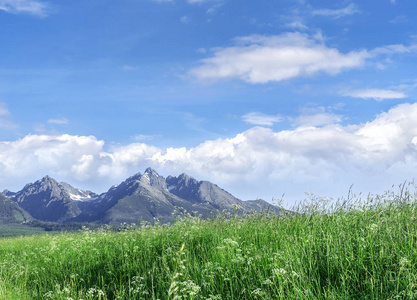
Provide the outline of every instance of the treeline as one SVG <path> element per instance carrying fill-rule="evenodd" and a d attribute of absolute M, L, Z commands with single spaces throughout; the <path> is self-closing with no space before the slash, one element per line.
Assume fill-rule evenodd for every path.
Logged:
<path fill-rule="evenodd" d="M 62 223 L 49 222 L 38 220 L 33 220 L 25 223 L 25 225 L 27 225 L 33 227 L 43 228 L 46 231 L 78 231 L 84 229 L 82 228 L 87 228 L 93 230 L 102 227 L 102 225 L 100 224 L 90 223 L 86 222 L 74 223 L 68 223 L 60 224 Z"/>

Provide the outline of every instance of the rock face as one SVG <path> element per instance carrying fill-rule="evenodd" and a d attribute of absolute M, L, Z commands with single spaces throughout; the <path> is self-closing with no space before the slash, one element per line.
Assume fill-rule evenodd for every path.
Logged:
<path fill-rule="evenodd" d="M 99 200 L 91 202 L 90 205 L 94 205 L 95 209 L 89 209 L 90 215 L 85 217 L 84 220 L 95 221 L 100 223 L 119 224 L 123 222 L 132 223 L 139 223 L 143 221 L 153 222 L 157 219 L 160 223 L 166 223 L 174 219 L 172 215 L 177 208 L 185 209 L 189 212 L 196 211 L 201 214 L 207 214 L 213 209 L 209 205 L 198 203 L 194 203 L 175 195 L 168 190 L 165 178 L 152 169 L 148 168 L 144 174 L 138 173 L 130 177 L 120 184 L 109 189 L 109 191 L 99 196 Z"/>
<path fill-rule="evenodd" d="M 182 174 L 177 177 L 168 176 L 166 180 L 170 192 L 175 195 L 193 203 L 204 203 L 211 206 L 216 209 L 226 209 L 233 205 L 242 205 L 242 201 L 232 195 L 214 184 L 207 181 L 199 181 L 185 174 Z"/>
<path fill-rule="evenodd" d="M 75 199 L 82 198 L 82 195 L 88 198 L 96 195 L 90 192 L 86 192 L 78 190 L 79 192 L 75 194 L 76 189 L 65 183 L 59 183 L 49 176 L 45 176 L 45 177 L 33 183 L 28 184 L 20 191 L 16 193 L 7 193 L 10 195 L 10 199 L 14 201 L 22 208 L 29 213 L 33 218 L 44 221 L 57 222 L 61 223 L 73 218 L 81 214 L 81 210 L 77 205 Z"/>
<path fill-rule="evenodd" d="M 138 173 L 128 178 L 118 185 L 114 186 L 100 196 L 88 191 L 83 191 L 75 188 L 66 183 L 59 183 L 48 176 L 25 186 L 21 191 L 14 193 L 6 190 L 2 193 L 8 196 L 33 217 L 40 220 L 63 223 L 74 222 L 91 222 L 107 224 L 134 223 L 138 224 L 144 221 L 153 223 L 156 219 L 163 224 L 172 221 L 177 210 L 200 214 L 204 217 L 226 210 L 233 210 L 239 207 L 242 212 L 254 210 L 259 211 L 269 209 L 275 212 L 279 212 L 278 208 L 262 200 L 242 201 L 209 181 L 199 181 L 185 174 L 174 177 L 170 176 L 165 178 L 149 167 L 143 174 Z"/>
<path fill-rule="evenodd" d="M 19 205 L 0 193 L 0 224 L 11 223 L 23 223 L 29 221 L 33 219 L 30 215 L 30 214 L 23 210 Z"/>

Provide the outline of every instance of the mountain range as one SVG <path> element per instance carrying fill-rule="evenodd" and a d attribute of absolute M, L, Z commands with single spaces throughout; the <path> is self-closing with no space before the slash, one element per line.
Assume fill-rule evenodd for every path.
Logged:
<path fill-rule="evenodd" d="M 269 210 L 278 214 L 279 208 L 263 200 L 243 201 L 235 197 L 215 184 L 207 181 L 199 181 L 185 174 L 181 174 L 177 177 L 169 176 L 165 178 L 149 167 L 143 174 L 138 173 L 128 178 L 120 184 L 113 186 L 106 192 L 99 195 L 89 191 L 85 191 L 75 188 L 64 182 L 58 182 L 47 175 L 36 182 L 25 185 L 22 190 L 15 192 L 7 190 L 0 193 L 0 223 L 12 223 L 27 222 L 35 220 L 60 224 L 71 223 L 89 223 L 119 225 L 123 223 L 134 223 L 138 224 L 144 221 L 153 223 L 156 219 L 161 223 L 167 223 L 172 221 L 175 213 L 179 211 L 199 214 L 203 217 L 207 217 L 225 210 L 236 210 L 243 212 Z"/>

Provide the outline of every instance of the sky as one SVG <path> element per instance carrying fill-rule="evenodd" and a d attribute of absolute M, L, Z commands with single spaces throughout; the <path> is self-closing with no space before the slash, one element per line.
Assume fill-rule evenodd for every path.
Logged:
<path fill-rule="evenodd" d="M 121 0 L 117 1 L 99 0 L 0 0 L 0 189 L 16 191 L 46 175 L 79 188 L 101 193 L 130 176 L 151 167 L 164 176 L 186 173 L 200 180 L 209 180 L 243 200 L 262 198 L 268 201 L 283 197 L 289 204 L 316 195 L 326 197 L 346 197 L 350 188 L 356 193 L 380 193 L 415 177 L 417 165 L 417 7 L 414 0 L 272 0 Z"/>

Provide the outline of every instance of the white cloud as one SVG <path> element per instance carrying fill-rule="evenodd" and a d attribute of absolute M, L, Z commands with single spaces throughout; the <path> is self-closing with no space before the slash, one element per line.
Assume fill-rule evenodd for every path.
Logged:
<path fill-rule="evenodd" d="M 211 57 L 200 60 L 200 65 L 192 69 L 187 73 L 192 77 L 201 81 L 210 82 L 221 80 L 239 79 L 252 84 L 285 81 L 293 78 L 311 76 L 323 73 L 334 75 L 343 71 L 364 66 L 367 61 L 371 61 L 378 69 L 385 69 L 385 63 L 392 62 L 392 55 L 407 54 L 413 55 L 417 54 L 417 44 L 404 45 L 400 44 L 387 45 L 368 50 L 364 49 L 342 53 L 337 48 L 330 48 L 325 45 L 325 39 L 320 31 L 312 36 L 298 32 L 288 32 L 283 34 L 275 36 L 253 35 L 234 39 L 234 46 L 213 48 Z"/>
<path fill-rule="evenodd" d="M 7 108 L 5 104 L 4 103 L 0 103 L 0 117 L 2 117 L 10 115 L 10 113 Z"/>
<path fill-rule="evenodd" d="M 309 28 L 301 22 L 299 21 L 295 21 L 290 23 L 289 23 L 285 25 L 285 27 L 299 30 L 305 30 Z"/>
<path fill-rule="evenodd" d="M 29 135 L 19 140 L 10 142 L 0 142 L 0 167 L 2 176 L 23 177 L 31 174 L 46 173 L 62 174 L 71 177 L 76 177 L 77 173 L 73 171 L 75 170 L 84 156 L 92 155 L 99 159 L 104 142 L 98 140 L 94 137 L 62 135 L 58 136 L 40 135 Z M 93 174 L 84 173 L 82 176 L 88 176 Z"/>
<path fill-rule="evenodd" d="M 0 0 L 0 9 L 8 13 L 18 14 L 22 13 L 25 14 L 29 14 L 41 17 L 46 17 L 48 14 L 48 8 L 49 8 L 47 4 L 43 2 L 35 0 Z"/>
<path fill-rule="evenodd" d="M 68 124 L 69 122 L 69 120 L 65 118 L 61 118 L 57 119 L 49 119 L 47 122 L 51 124 L 55 124 L 60 125 Z"/>
<path fill-rule="evenodd" d="M 188 16 L 184 16 L 180 18 L 180 21 L 184 24 L 188 24 L 190 22 L 190 18 Z"/>
<path fill-rule="evenodd" d="M 342 120 L 342 116 L 335 114 L 331 113 L 321 112 L 322 113 L 307 114 L 301 115 L 297 117 L 294 123 L 296 126 L 305 127 L 318 127 L 327 125 L 332 124 L 340 123 Z"/>
<path fill-rule="evenodd" d="M 257 112 L 252 112 L 242 116 L 243 120 L 248 123 L 256 125 L 265 126 L 272 126 L 274 123 L 282 121 L 282 117 L 281 117 L 277 115 L 267 115 Z"/>
<path fill-rule="evenodd" d="M 343 96 L 348 96 L 356 98 L 370 99 L 374 99 L 375 100 L 380 101 L 388 99 L 402 99 L 407 97 L 407 95 L 400 91 L 397 91 L 385 89 L 359 89 L 357 90 L 344 91 L 340 93 Z"/>
<path fill-rule="evenodd" d="M 394 18 L 395 19 L 390 20 L 390 23 L 397 24 L 401 23 L 405 23 L 409 21 L 408 20 L 407 16 L 403 15 L 399 15 Z"/>
<path fill-rule="evenodd" d="M 133 66 L 129 65 L 125 65 L 121 68 L 125 71 L 134 71 L 138 70 L 138 67 Z"/>
<path fill-rule="evenodd" d="M 0 102 L 0 128 L 7 128 L 11 129 L 12 128 L 16 128 L 16 126 L 11 120 L 11 115 L 7 107 L 4 103 Z"/>
<path fill-rule="evenodd" d="M 306 34 L 296 33 L 286 33 L 278 36 L 268 36 L 254 35 L 235 39 L 237 46 L 225 48 L 215 48 L 213 57 L 201 60 L 201 65 L 191 70 L 190 75 L 202 81 L 211 81 L 237 78 L 250 83 L 264 83 L 287 80 L 293 78 L 303 76 L 311 76 L 319 73 L 336 74 L 344 70 L 362 66 L 368 55 L 367 51 L 354 51 L 344 54 L 333 48 L 326 47 L 318 37 L 310 37 Z"/>
<path fill-rule="evenodd" d="M 340 103 L 330 107 L 317 106 L 313 104 L 309 104 L 301 109 L 301 113 L 298 117 L 294 118 L 290 118 L 290 121 L 292 121 L 293 126 L 302 128 L 303 127 L 319 127 L 323 126 L 332 125 L 342 122 L 343 116 L 336 114 L 330 111 L 341 109 L 340 108 L 344 106 Z"/>
<path fill-rule="evenodd" d="M 352 3 L 347 6 L 343 8 L 339 9 L 321 9 L 313 10 L 312 14 L 314 15 L 327 16 L 335 18 L 339 18 L 345 16 L 360 13 L 360 10 L 358 10 L 355 4 Z"/>
<path fill-rule="evenodd" d="M 279 196 L 284 192 L 292 199 L 303 196 L 303 192 L 315 192 L 331 196 L 339 196 L 346 193 L 351 184 L 367 192 L 377 189 L 384 190 L 395 184 L 414 177 L 417 166 L 417 103 L 415 104 L 402 104 L 379 115 L 375 119 L 363 124 L 344 126 L 332 124 L 322 127 L 298 127 L 294 129 L 275 132 L 270 128 L 256 127 L 230 138 L 206 141 L 192 148 L 172 148 L 162 149 L 142 143 L 136 143 L 121 147 L 117 146 L 105 151 L 103 142 L 91 136 L 69 136 L 29 135 L 20 140 L 9 142 L 0 142 L 0 181 L 5 189 L 22 188 L 29 178 L 35 179 L 46 174 L 74 184 L 78 181 L 94 190 L 99 186 L 103 190 L 150 165 L 161 173 L 177 175 L 184 172 L 201 179 L 211 180 L 236 195 L 246 199 L 257 197 Z M 16 187 L 16 182 L 20 182 L 21 186 Z"/>
<path fill-rule="evenodd" d="M 371 53 L 370 54 L 374 56 L 381 55 L 405 54 L 410 53 L 417 53 L 417 44 L 412 44 L 408 46 L 407 46 L 400 44 L 392 44 L 394 45 L 389 45 L 381 47 L 378 47 L 369 52 Z"/>
<path fill-rule="evenodd" d="M 155 138 L 155 136 L 153 135 L 146 135 L 142 134 L 138 134 L 131 137 L 131 138 L 136 141 L 141 142 L 145 141 L 149 141 Z"/>
<path fill-rule="evenodd" d="M 187 2 L 192 4 L 197 3 L 213 2 L 217 1 L 219 0 L 187 0 Z"/>

